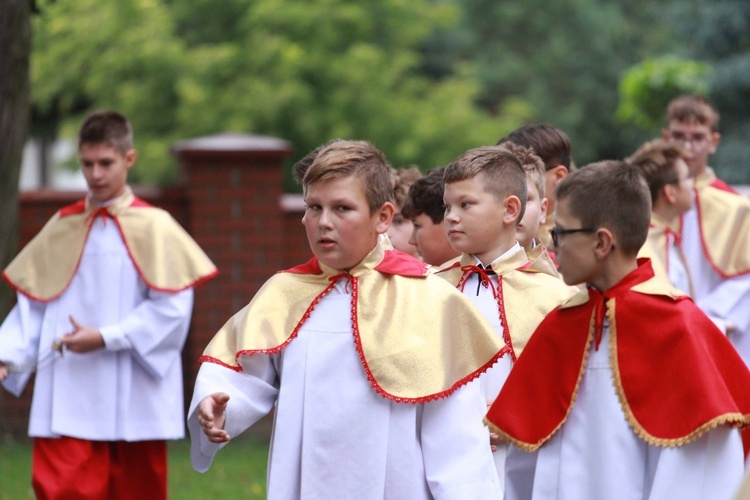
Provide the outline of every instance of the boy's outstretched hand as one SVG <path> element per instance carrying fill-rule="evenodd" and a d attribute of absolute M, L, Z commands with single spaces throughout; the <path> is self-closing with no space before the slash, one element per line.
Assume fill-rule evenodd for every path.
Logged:
<path fill-rule="evenodd" d="M 224 393 L 215 393 L 208 396 L 201 401 L 198 406 L 198 420 L 204 433 L 211 442 L 216 443 L 224 443 L 229 441 L 230 437 L 227 432 L 223 430 L 225 419 L 225 413 L 227 404 L 230 398 L 228 394 Z"/>
<path fill-rule="evenodd" d="M 60 341 L 63 346 L 73 352 L 80 353 L 84 353 L 104 348 L 105 344 L 101 333 L 96 329 L 83 326 L 78 323 L 72 315 L 69 318 L 73 328 L 72 332 L 63 336 Z"/>

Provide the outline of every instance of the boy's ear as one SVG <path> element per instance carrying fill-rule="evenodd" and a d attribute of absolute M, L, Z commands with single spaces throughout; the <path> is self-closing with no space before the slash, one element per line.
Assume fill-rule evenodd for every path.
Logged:
<path fill-rule="evenodd" d="M 553 172 L 554 180 L 554 184 L 557 185 L 563 178 L 567 176 L 569 172 L 567 168 L 563 165 L 558 165 L 549 170 Z"/>
<path fill-rule="evenodd" d="M 133 166 L 137 158 L 137 150 L 133 149 L 131 149 L 127 151 L 124 156 L 126 164 L 126 168 L 129 169 Z"/>
<path fill-rule="evenodd" d="M 519 198 L 514 195 L 509 195 L 505 200 L 503 204 L 505 209 L 503 219 L 504 224 L 509 225 L 517 225 L 520 221 L 521 203 Z"/>
<path fill-rule="evenodd" d="M 548 198 L 544 197 L 541 201 L 540 206 L 540 225 L 544 225 L 546 222 L 547 213 L 548 207 Z"/>
<path fill-rule="evenodd" d="M 710 145 L 709 154 L 714 154 L 716 151 L 721 140 L 721 134 L 717 132 L 712 132 L 709 137 L 710 139 Z"/>
<path fill-rule="evenodd" d="M 602 261 L 612 252 L 616 249 L 616 239 L 613 233 L 605 227 L 601 227 L 595 232 L 596 240 L 594 250 L 597 260 Z"/>
<path fill-rule="evenodd" d="M 381 208 L 377 210 L 376 214 L 377 218 L 377 224 L 376 229 L 378 234 L 384 234 L 388 229 L 392 221 L 396 211 L 394 206 L 392 202 L 385 202 Z"/>
<path fill-rule="evenodd" d="M 675 190 L 673 185 L 669 184 L 665 184 L 662 189 L 661 194 L 664 198 L 669 204 L 674 204 L 676 200 L 676 195 Z"/>

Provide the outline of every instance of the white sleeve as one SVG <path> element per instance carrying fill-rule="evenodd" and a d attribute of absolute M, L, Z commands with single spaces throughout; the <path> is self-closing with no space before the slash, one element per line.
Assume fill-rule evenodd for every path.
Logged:
<path fill-rule="evenodd" d="M 162 378 L 168 371 L 171 365 L 178 359 L 188 332 L 193 304 L 193 289 L 189 288 L 176 293 L 171 293 L 149 290 L 147 298 L 118 323 L 100 328 L 106 349 L 111 350 L 131 349 L 138 363 L 153 377 Z"/>
<path fill-rule="evenodd" d="M 22 371 L 11 372 L 2 385 L 10 392 L 16 396 L 20 396 L 40 356 L 40 337 L 45 308 L 44 304 L 30 299 L 19 293 L 17 297 L 17 303 L 13 308 L 0 327 L 0 360 L 7 364 L 25 367 Z M 51 354 L 51 346 L 46 346 L 42 350 L 45 356 Z"/>
<path fill-rule="evenodd" d="M 204 472 L 209 469 L 216 453 L 228 443 L 218 444 L 210 442 L 202 431 L 197 416 L 197 405 L 207 396 L 219 392 L 227 393 L 230 397 L 227 407 L 224 428 L 231 438 L 236 437 L 269 413 L 275 403 L 278 393 L 278 377 L 270 355 L 256 355 L 245 359 L 243 363 L 243 372 L 237 372 L 217 364 L 208 362 L 202 364 L 198 373 L 187 420 L 191 443 L 191 461 L 194 469 L 199 472 Z"/>
<path fill-rule="evenodd" d="M 459 389 L 447 398 L 424 404 L 422 418 L 421 439 L 426 478 L 433 497 L 440 500 L 457 499 L 496 499 L 502 497 L 498 485 L 497 474 L 492 456 L 489 440 L 489 431 L 484 425 L 482 419 L 486 412 L 486 402 L 477 379 Z"/>
<path fill-rule="evenodd" d="M 716 324 L 718 319 L 731 323 L 736 330 L 729 334 L 729 338 L 747 364 L 750 364 L 750 275 L 744 275 L 725 280 L 718 285 L 707 295 L 697 300 L 697 304 Z"/>

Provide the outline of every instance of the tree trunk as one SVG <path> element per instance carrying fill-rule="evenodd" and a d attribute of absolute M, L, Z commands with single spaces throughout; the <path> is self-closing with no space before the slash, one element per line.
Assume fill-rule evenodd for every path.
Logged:
<path fill-rule="evenodd" d="M 4 269 L 17 253 L 18 231 L 18 188 L 23 149 L 27 138 L 30 115 L 30 87 L 29 66 L 31 47 L 31 0 L 1 0 L 0 6 L 0 75 L 4 75 L 0 79 L 0 267 Z M 0 320 L 4 319 L 14 302 L 15 297 L 11 288 L 4 281 L 0 286 Z"/>

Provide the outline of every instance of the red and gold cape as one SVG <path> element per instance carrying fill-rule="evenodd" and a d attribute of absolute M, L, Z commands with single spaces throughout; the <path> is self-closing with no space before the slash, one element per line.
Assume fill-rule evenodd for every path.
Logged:
<path fill-rule="evenodd" d="M 47 302 L 58 297 L 66 290 L 78 268 L 89 233 L 95 219 L 100 216 L 116 225 L 127 248 L 128 253 L 139 275 L 149 288 L 161 291 L 176 292 L 197 285 L 214 277 L 218 272 L 215 266 L 198 245 L 178 223 L 164 210 L 157 208 L 134 196 L 129 188 L 125 194 L 112 205 L 105 208 L 96 206 L 86 199 L 60 209 L 43 228 L 23 249 L 4 271 L 3 276 L 16 290 L 37 301 Z"/>
<path fill-rule="evenodd" d="M 750 372 L 727 339 L 690 299 L 654 275 L 649 259 L 640 259 L 638 268 L 602 294 L 591 288 L 548 315 L 531 338 L 524 356 L 519 359 L 485 419 L 486 423 L 504 439 L 527 451 L 535 451 L 555 434 L 565 422 L 574 404 L 585 369 L 589 351 L 603 325 L 605 313 L 609 321 L 610 355 L 614 385 L 626 419 L 636 434 L 648 444 L 660 446 L 679 446 L 691 441 L 718 425 L 750 426 Z"/>
<path fill-rule="evenodd" d="M 548 313 L 572 297 L 578 292 L 577 288 L 565 285 L 563 281 L 533 267 L 524 250 L 521 249 L 506 257 L 500 257 L 491 263 L 491 267 L 498 277 L 498 287 L 494 291 L 498 304 L 498 312 L 506 347 L 505 352 L 509 352 L 514 361 L 519 357 L 535 329 Z M 482 271 L 476 265 L 476 257 L 465 253 L 458 262 L 435 273 L 461 290 L 471 275 L 477 273 L 482 275 Z"/>
<path fill-rule="evenodd" d="M 348 271 L 333 270 L 313 258 L 305 264 L 276 274 L 265 283 L 249 304 L 232 317 L 212 339 L 201 358 L 201 362 L 213 362 L 241 372 L 240 357 L 278 353 L 292 342 L 321 299 L 341 280 L 346 280 L 351 288 L 351 313 L 354 342 L 367 377 L 375 390 L 384 397 L 400 402 L 426 402 L 447 396 L 491 367 L 498 360 L 503 345 L 490 326 L 465 297 L 443 280 L 429 273 L 424 263 L 399 251 L 392 250 L 381 240 L 364 260 Z"/>
<path fill-rule="evenodd" d="M 725 279 L 750 273 L 750 200 L 734 191 L 716 177 L 710 168 L 695 179 L 696 196 L 695 200 L 699 223 L 701 242 L 704 254 L 717 273 Z"/>
<path fill-rule="evenodd" d="M 540 244 L 538 244 L 530 250 L 527 251 L 527 256 L 530 263 L 529 269 L 531 270 L 544 273 L 556 278 L 560 279 L 560 275 L 553 256 L 545 247 Z"/>

